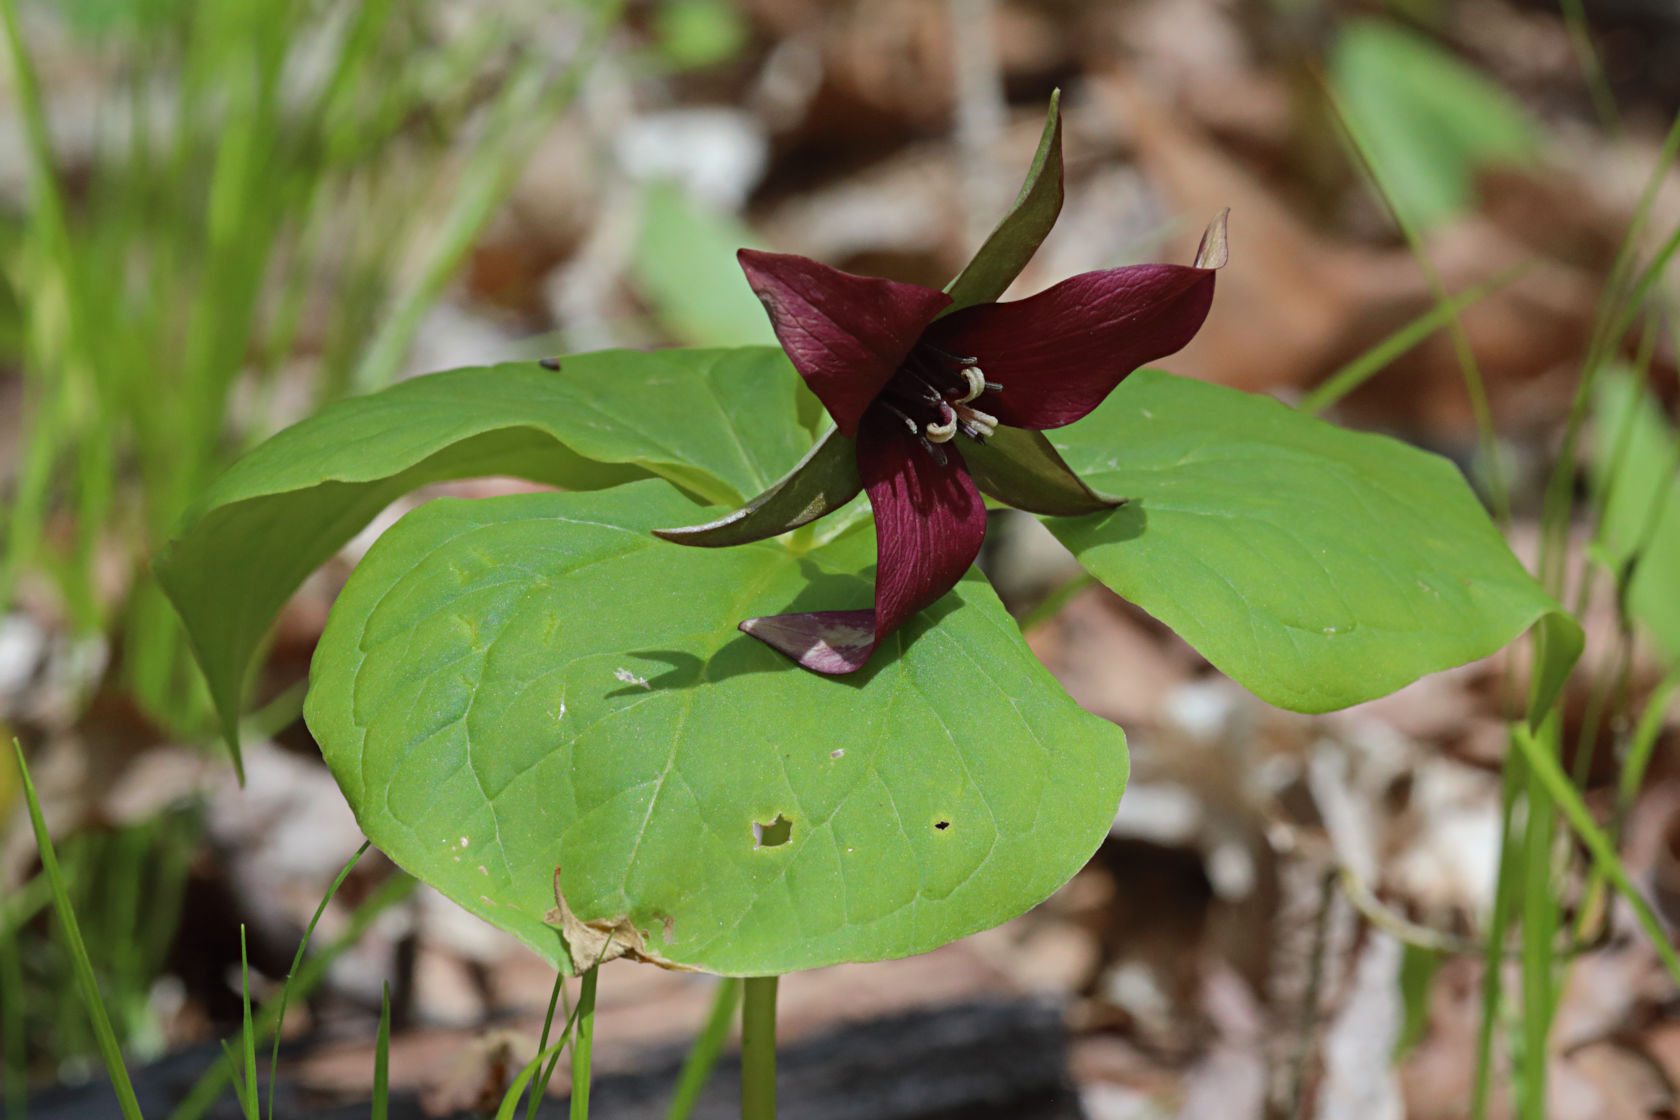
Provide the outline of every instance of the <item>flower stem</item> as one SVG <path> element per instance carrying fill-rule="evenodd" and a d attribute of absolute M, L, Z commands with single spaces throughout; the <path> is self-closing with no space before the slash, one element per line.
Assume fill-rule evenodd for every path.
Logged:
<path fill-rule="evenodd" d="M 582 974 L 579 994 L 575 1032 L 572 1042 L 572 1081 L 570 1103 L 571 1120 L 587 1120 L 589 1105 L 591 1054 L 598 968 L 593 967 Z"/>
<path fill-rule="evenodd" d="M 776 1113 L 775 1052 L 776 1004 L 779 976 L 748 977 L 744 983 L 744 1000 L 742 1020 L 742 1120 L 774 1120 Z"/>

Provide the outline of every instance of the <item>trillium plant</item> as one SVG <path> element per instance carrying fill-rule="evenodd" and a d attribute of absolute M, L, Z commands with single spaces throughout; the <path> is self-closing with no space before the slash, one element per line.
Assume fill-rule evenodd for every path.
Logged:
<path fill-rule="evenodd" d="M 1020 195 L 970 263 L 943 291 L 844 273 L 800 257 L 742 250 L 739 262 L 781 346 L 596 353 L 433 374 L 331 406 L 260 445 L 199 497 L 157 567 L 192 639 L 237 762 L 240 717 L 268 628 L 298 585 L 398 497 L 438 481 L 494 474 L 545 484 L 499 498 L 431 500 L 407 513 L 368 549 L 336 600 L 314 658 L 304 717 L 365 834 L 401 867 L 583 981 L 578 1039 L 586 1038 L 598 963 L 617 957 L 744 978 L 743 1111 L 772 1113 L 774 976 L 794 970 L 915 954 L 1016 917 L 1080 868 L 1109 828 L 1128 773 L 1123 731 L 1077 707 L 1036 660 L 975 563 L 992 502 L 1036 514 L 1094 577 L 1174 629 L 1216 667 L 1272 704 L 1309 713 L 1350 705 L 1491 652 L 1536 625 L 1546 641 L 1536 711 L 1579 647 L 1579 632 L 1517 561 L 1453 465 L 1390 439 L 1338 429 L 1264 398 L 1142 367 L 1183 347 L 1218 309 L 1215 275 L 1227 258 L 1225 215 L 1214 218 L 1191 265 L 1153 264 L 1084 273 L 1017 300 L 999 301 L 1051 227 L 1063 200 L 1059 117 L 1055 101 Z M 573 1047 L 576 1092 L 587 1089 L 587 1045 Z"/>

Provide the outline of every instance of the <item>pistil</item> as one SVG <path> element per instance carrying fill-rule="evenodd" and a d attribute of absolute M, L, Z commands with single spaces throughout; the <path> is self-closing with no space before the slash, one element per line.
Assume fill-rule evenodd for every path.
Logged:
<path fill-rule="evenodd" d="M 946 459 L 942 446 L 959 434 L 979 442 L 995 433 L 997 418 L 971 404 L 988 391 L 1000 391 L 1001 385 L 987 380 L 977 357 L 953 355 L 923 342 L 911 352 L 879 398 L 881 404 L 906 423 L 907 430 L 918 437 L 937 462 Z"/>

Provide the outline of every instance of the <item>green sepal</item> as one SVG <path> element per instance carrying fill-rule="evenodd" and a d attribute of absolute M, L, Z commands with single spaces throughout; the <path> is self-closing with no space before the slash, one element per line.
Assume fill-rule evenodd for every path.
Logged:
<path fill-rule="evenodd" d="M 703 547 L 726 547 L 767 539 L 804 525 L 840 508 L 860 492 L 862 484 L 857 465 L 856 441 L 831 428 L 787 475 L 745 505 L 722 518 L 703 524 L 680 528 L 652 530 L 656 536 L 675 543 Z"/>
<path fill-rule="evenodd" d="M 1023 511 L 1049 516 L 1073 516 L 1105 512 L 1125 503 L 1125 498 L 1107 496 L 1090 488 L 1069 466 L 1041 432 L 1001 426 L 984 443 L 964 442 L 961 452 L 973 480 L 984 494 Z"/>
<path fill-rule="evenodd" d="M 995 301 L 1024 268 L 1055 223 L 1063 202 L 1063 165 L 1061 147 L 1060 90 L 1052 93 L 1040 142 L 1021 189 L 1007 213 L 963 270 L 944 289 L 953 301 L 943 314 L 971 305 Z"/>

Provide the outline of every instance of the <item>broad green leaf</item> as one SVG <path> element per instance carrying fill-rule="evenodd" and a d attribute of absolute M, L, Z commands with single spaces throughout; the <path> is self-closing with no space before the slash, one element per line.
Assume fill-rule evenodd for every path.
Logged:
<path fill-rule="evenodd" d="M 343 590 L 316 653 L 305 716 L 365 833 L 398 863 L 554 962 L 571 967 L 554 928 L 555 874 L 571 921 L 630 939 L 646 959 L 731 974 L 760 975 L 917 953 L 1015 916 L 1047 895 L 1080 867 L 1108 829 L 1127 770 L 1120 729 L 1078 710 L 1036 661 L 986 582 L 975 574 L 895 636 L 862 673 L 842 679 L 812 675 L 735 628 L 742 618 L 791 610 L 858 607 L 871 602 L 871 581 L 858 575 L 874 551 L 866 533 L 799 556 L 775 542 L 704 551 L 660 542 L 648 530 L 694 518 L 694 507 L 663 483 L 647 481 L 594 493 L 435 501 L 410 514 L 378 540 Z"/>
<path fill-rule="evenodd" d="M 1055 223 L 1063 201 L 1063 171 L 1058 90 L 1052 93 L 1040 142 L 1024 182 L 1010 209 L 968 264 L 945 289 L 953 301 L 943 314 L 971 305 L 997 300 L 1024 268 Z"/>
<path fill-rule="evenodd" d="M 339 403 L 278 434 L 238 462 L 201 496 L 158 561 L 158 576 L 186 625 L 237 762 L 237 722 L 249 667 L 274 617 L 299 584 L 395 498 L 426 483 L 473 476 L 510 475 L 571 489 L 597 489 L 655 473 L 711 501 L 736 502 L 774 482 L 806 449 L 808 438 L 794 420 L 796 376 L 779 349 L 750 348 L 732 351 L 601 352 L 564 358 L 559 372 L 524 363 L 461 370 L 414 379 L 375 394 Z"/>
<path fill-rule="evenodd" d="M 1594 474 L 1604 493 L 1598 543 L 1613 570 L 1631 565 L 1625 600 L 1630 615 L 1646 628 L 1664 657 L 1672 663 L 1680 660 L 1680 520 L 1680 482 L 1675 475 L 1680 463 L 1680 447 L 1660 408 L 1639 380 L 1624 370 L 1600 375 L 1596 402 Z"/>
<path fill-rule="evenodd" d="M 1331 54 L 1331 82 L 1340 103 L 1354 120 L 1392 193 L 1394 205 L 1421 225 L 1431 226 L 1471 208 L 1476 171 L 1491 165 L 1532 162 L 1538 151 L 1538 130 L 1515 99 L 1451 54 L 1422 37 L 1388 21 L 1364 19 L 1349 22 L 1336 41 Z"/>
<path fill-rule="evenodd" d="M 758 240 L 735 217 L 711 210 L 669 183 L 650 186 L 643 195 L 641 227 L 631 267 L 636 285 L 662 325 L 684 342 L 699 346 L 723 346 L 777 343 L 768 317 L 737 264 L 736 251 L 743 247 L 758 247 Z"/>
<path fill-rule="evenodd" d="M 1488 655 L 1546 616 L 1554 616 L 1552 664 L 1572 663 L 1580 632 L 1516 560 L 1456 469 L 1446 461 L 1388 438 L 1342 430 L 1289 409 L 1277 401 L 1148 369 L 1133 374 L 1089 417 L 1049 435 L 1069 464 L 1096 488 L 1129 498 L 1115 513 L 1046 522 L 1094 576 L 1174 629 L 1221 670 L 1271 704 L 1308 713 L 1332 710 L 1389 693 L 1425 674 Z"/>

